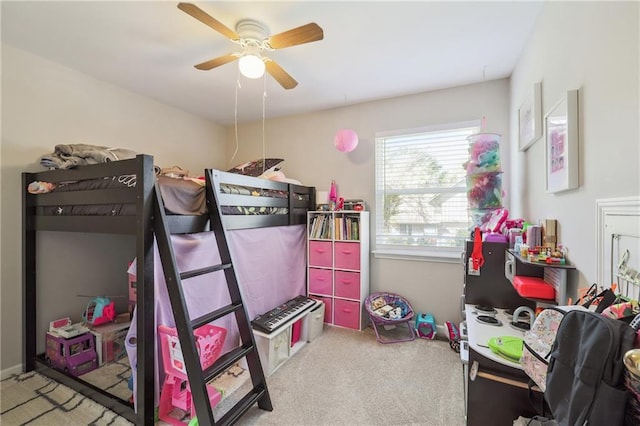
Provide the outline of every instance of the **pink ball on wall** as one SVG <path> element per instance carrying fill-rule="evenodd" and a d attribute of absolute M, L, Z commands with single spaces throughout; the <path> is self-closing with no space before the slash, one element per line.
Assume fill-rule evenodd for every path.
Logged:
<path fill-rule="evenodd" d="M 348 129 L 343 129 L 338 131 L 334 139 L 335 146 L 339 151 L 344 152 L 351 152 L 357 147 L 358 143 L 358 137 L 355 131 Z"/>

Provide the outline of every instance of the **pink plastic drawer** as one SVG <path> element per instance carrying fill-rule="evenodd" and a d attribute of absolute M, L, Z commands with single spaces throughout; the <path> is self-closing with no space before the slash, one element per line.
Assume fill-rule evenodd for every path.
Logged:
<path fill-rule="evenodd" d="M 324 303 L 324 322 L 330 324 L 332 324 L 333 313 L 332 310 L 332 300 L 330 297 L 326 297 L 310 295 L 309 297 L 320 301 Z"/>
<path fill-rule="evenodd" d="M 332 243 L 329 241 L 309 241 L 309 265 L 316 266 L 332 267 Z"/>
<path fill-rule="evenodd" d="M 360 311 L 360 306 L 359 302 L 335 299 L 334 316 L 334 323 L 335 325 L 353 329 L 359 329 Z"/>
<path fill-rule="evenodd" d="M 335 296 L 360 300 L 360 273 L 354 272 L 341 271 L 335 270 Z"/>
<path fill-rule="evenodd" d="M 343 269 L 360 270 L 360 243 L 348 242 L 335 242 L 335 267 Z"/>
<path fill-rule="evenodd" d="M 333 294 L 332 270 L 328 269 L 309 268 L 309 293 L 329 295 Z"/>
<path fill-rule="evenodd" d="M 513 279 L 513 285 L 520 296 L 539 299 L 551 300 L 555 300 L 555 291 L 554 287 L 543 280 L 542 278 L 526 276 L 520 276 L 516 275 Z"/>

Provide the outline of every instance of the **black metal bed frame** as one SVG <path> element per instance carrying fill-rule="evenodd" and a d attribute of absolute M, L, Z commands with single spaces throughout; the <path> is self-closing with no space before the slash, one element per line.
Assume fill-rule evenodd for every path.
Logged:
<path fill-rule="evenodd" d="M 154 325 L 154 257 L 153 253 L 154 229 L 155 175 L 152 155 L 138 155 L 135 159 L 78 167 L 74 169 L 46 171 L 22 174 L 23 194 L 22 204 L 23 216 L 22 234 L 23 240 L 23 371 L 36 371 L 66 385 L 105 406 L 136 424 L 153 425 L 155 413 L 154 388 L 154 368 L 156 331 Z M 89 383 L 50 367 L 42 354 L 37 353 L 36 243 L 38 231 L 60 231 L 135 235 L 136 244 L 137 292 L 137 414 L 129 403 Z M 224 230 L 306 224 L 306 211 L 314 209 L 315 188 L 277 182 L 207 169 L 215 179 L 211 182 L 217 202 L 222 205 L 282 206 L 288 208 L 288 215 L 225 216 L 223 222 Z M 33 195 L 28 193 L 27 187 L 32 181 L 62 182 L 134 174 L 137 178 L 136 186 L 132 188 L 63 192 Z M 38 214 L 38 208 L 44 206 L 104 204 L 126 203 L 135 205 L 136 216 L 46 216 Z M 172 234 L 201 232 L 209 229 L 209 216 L 166 215 L 167 225 Z M 220 182 L 238 185 L 288 191 L 288 199 L 221 194 Z M 298 199 L 297 194 L 305 195 L 305 201 Z"/>

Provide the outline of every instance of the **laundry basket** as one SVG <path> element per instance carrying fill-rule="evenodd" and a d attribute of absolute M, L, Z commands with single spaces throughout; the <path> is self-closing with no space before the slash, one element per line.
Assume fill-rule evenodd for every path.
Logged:
<path fill-rule="evenodd" d="M 370 294 L 365 300 L 365 308 L 370 318 L 372 326 L 375 332 L 378 342 L 383 343 L 394 343 L 414 340 L 416 337 L 414 329 L 411 321 L 414 315 L 412 308 L 409 302 L 401 296 L 397 294 L 386 292 L 378 292 Z M 406 332 L 404 330 L 403 323 L 406 328 Z"/>

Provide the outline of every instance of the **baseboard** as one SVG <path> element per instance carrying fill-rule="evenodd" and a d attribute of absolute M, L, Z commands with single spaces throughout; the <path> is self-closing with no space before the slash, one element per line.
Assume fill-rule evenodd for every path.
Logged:
<path fill-rule="evenodd" d="M 18 365 L 0 371 L 0 380 L 4 380 L 12 375 L 17 374 L 19 374 L 23 372 L 23 368 L 22 364 L 18 364 Z"/>
<path fill-rule="evenodd" d="M 436 338 L 439 340 L 449 340 L 449 333 L 447 327 L 444 325 L 436 324 L 437 333 Z"/>

